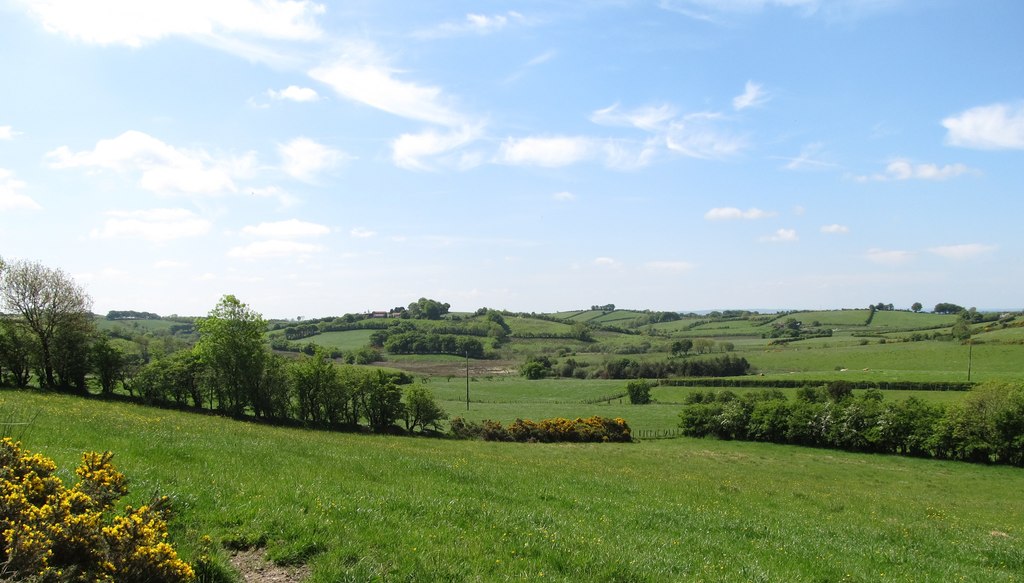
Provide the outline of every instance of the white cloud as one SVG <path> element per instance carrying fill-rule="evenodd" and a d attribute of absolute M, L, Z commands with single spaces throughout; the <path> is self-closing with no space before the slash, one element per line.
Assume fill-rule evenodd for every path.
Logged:
<path fill-rule="evenodd" d="M 987 150 L 1010 149 L 1024 149 L 1024 103 L 1014 104 L 996 104 L 969 109 L 956 116 L 945 118 L 941 124 L 948 130 L 945 140 L 948 145 Z"/>
<path fill-rule="evenodd" d="M 782 158 L 788 162 L 782 167 L 787 170 L 791 170 L 796 171 L 801 170 L 824 169 L 836 167 L 836 164 L 821 159 L 823 148 L 823 144 L 819 143 L 812 143 L 804 146 L 796 157 L 790 158 Z"/>
<path fill-rule="evenodd" d="M 572 193 L 567 191 L 560 191 L 562 192 L 557 192 L 552 195 L 552 199 L 556 201 L 563 202 L 572 202 L 577 200 L 577 196 Z"/>
<path fill-rule="evenodd" d="M 976 171 L 963 164 L 959 163 L 940 166 L 933 164 L 915 164 L 905 159 L 895 159 L 887 165 L 884 173 L 857 176 L 856 180 L 863 182 L 868 181 L 913 180 L 944 180 Z"/>
<path fill-rule="evenodd" d="M 596 257 L 592 262 L 594 265 L 602 267 L 618 267 L 619 263 L 614 258 L 606 257 Z"/>
<path fill-rule="evenodd" d="M 314 19 L 325 11 L 323 5 L 306 0 L 237 0 L 212 2 L 205 0 L 94 0 L 87 2 L 76 0 L 21 0 L 28 10 L 37 17 L 48 31 L 92 44 L 107 45 L 117 44 L 135 47 L 170 36 L 183 36 L 201 39 L 229 40 L 234 37 L 288 40 L 312 40 L 322 37 L 322 32 Z"/>
<path fill-rule="evenodd" d="M 461 21 L 444 23 L 432 29 L 421 31 L 414 34 L 416 38 L 429 39 L 444 38 L 469 34 L 485 35 L 500 31 L 511 23 L 522 23 L 526 21 L 521 13 L 510 11 L 504 14 L 487 15 L 470 13 Z"/>
<path fill-rule="evenodd" d="M 433 168 L 427 159 L 437 157 L 458 149 L 476 140 L 481 134 L 480 128 L 464 127 L 458 130 L 445 133 L 432 130 L 427 130 L 417 134 L 403 134 L 392 142 L 392 159 L 396 166 L 412 170 L 429 170 Z M 462 169 L 466 169 L 477 164 L 455 164 Z"/>
<path fill-rule="evenodd" d="M 320 245 L 284 240 L 257 241 L 244 246 L 234 247 L 228 251 L 227 256 L 232 258 L 247 259 L 278 258 L 283 257 L 309 255 L 322 252 L 324 248 Z"/>
<path fill-rule="evenodd" d="M 658 106 L 647 106 L 628 111 L 622 111 L 617 103 L 606 108 L 594 111 L 589 118 L 592 122 L 600 125 L 634 127 L 647 131 L 654 132 L 667 130 L 669 121 L 676 117 L 677 111 L 672 106 L 665 104 Z"/>
<path fill-rule="evenodd" d="M 596 154 L 597 150 L 592 139 L 584 137 L 541 137 L 511 138 L 507 139 L 501 144 L 497 162 L 510 165 L 533 165 L 545 167 L 559 167 L 574 164 L 591 158 Z"/>
<path fill-rule="evenodd" d="M 293 219 L 283 221 L 268 222 L 247 226 L 242 229 L 242 234 L 259 237 L 285 239 L 322 236 L 330 233 L 330 228 L 324 225 Z"/>
<path fill-rule="evenodd" d="M 731 220 L 744 219 L 748 220 L 774 217 L 778 213 L 771 211 L 766 211 L 756 208 L 751 208 L 745 211 L 735 207 L 721 207 L 717 208 L 713 208 L 706 212 L 704 216 L 705 220 Z"/>
<path fill-rule="evenodd" d="M 249 189 L 250 195 L 262 198 L 276 198 L 281 208 L 288 208 L 297 204 L 299 200 L 288 192 L 275 186 L 270 186 L 266 187 Z"/>
<path fill-rule="evenodd" d="M 914 259 L 916 255 L 915 252 L 899 250 L 886 250 L 875 248 L 866 251 L 865 258 L 871 262 L 888 265 L 900 265 L 908 262 Z"/>
<path fill-rule="evenodd" d="M 825 225 L 820 228 L 820 232 L 827 234 L 846 234 L 850 232 L 850 229 L 846 226 L 838 224 L 832 224 L 828 225 Z"/>
<path fill-rule="evenodd" d="M 972 244 L 962 244 L 929 248 L 928 251 L 932 253 L 948 259 L 959 260 L 969 260 L 980 256 L 989 254 L 997 250 L 999 246 L 974 243 Z"/>
<path fill-rule="evenodd" d="M 19 192 L 26 186 L 24 182 L 15 178 L 12 171 L 0 168 L 0 211 L 27 210 L 40 210 L 42 207 L 31 198 Z"/>
<path fill-rule="evenodd" d="M 695 264 L 684 261 L 652 261 L 645 263 L 645 267 L 651 270 L 663 272 L 684 272 L 692 270 L 695 266 Z"/>
<path fill-rule="evenodd" d="M 4 126 L 0 126 L 0 140 L 11 140 L 20 133 L 13 130 L 12 126 L 6 125 Z"/>
<path fill-rule="evenodd" d="M 762 242 L 794 242 L 798 240 L 797 230 L 781 228 L 771 235 L 760 238 Z"/>
<path fill-rule="evenodd" d="M 375 53 L 375 49 L 368 45 L 350 45 L 348 52 L 331 64 L 320 66 L 308 72 L 311 77 L 326 84 L 343 97 L 404 118 L 450 127 L 461 127 L 469 125 L 468 120 L 449 106 L 440 88 L 400 80 L 395 77 L 399 72 L 383 62 Z"/>
<path fill-rule="evenodd" d="M 357 238 L 362 239 L 375 237 L 377 233 L 372 230 L 360 227 L 357 227 L 350 230 L 350 236 L 353 238 Z"/>
<path fill-rule="evenodd" d="M 688 157 L 703 159 L 720 159 L 735 155 L 747 147 L 747 142 L 745 138 L 722 132 L 714 123 L 722 117 L 718 114 L 704 112 L 686 115 L 682 120 L 671 122 L 665 141 L 666 145 L 670 150 Z"/>
<path fill-rule="evenodd" d="M 343 152 L 321 144 L 311 139 L 303 137 L 298 137 L 285 144 L 278 144 L 278 152 L 282 161 L 282 169 L 288 174 L 302 181 L 313 181 L 318 173 L 335 167 L 351 159 L 351 156 Z"/>
<path fill-rule="evenodd" d="M 598 161 L 608 168 L 618 170 L 632 170 L 646 166 L 651 162 L 657 150 L 655 140 L 649 140 L 639 143 L 631 140 L 599 139 L 582 136 L 555 136 L 543 137 L 508 138 L 502 143 L 496 156 L 493 161 L 500 164 L 519 166 L 561 167 L 583 162 Z"/>
<path fill-rule="evenodd" d="M 291 85 L 286 88 L 279 91 L 271 89 L 267 91 L 268 96 L 275 100 L 287 100 L 299 102 L 310 102 L 319 100 L 321 98 L 313 88 L 301 87 L 295 85 Z"/>
<path fill-rule="evenodd" d="M 255 153 L 250 153 L 240 158 L 215 158 L 203 150 L 190 150 L 176 148 L 142 132 L 130 130 L 115 138 L 98 141 L 94 149 L 74 153 L 65 145 L 46 154 L 51 168 L 101 168 L 122 172 L 140 172 L 139 187 L 160 194 L 224 194 L 238 191 L 233 179 L 249 176 L 255 164 Z"/>
<path fill-rule="evenodd" d="M 159 208 L 157 209 L 130 211 L 109 211 L 105 213 L 108 217 L 101 228 L 92 230 L 89 235 L 95 239 L 141 239 L 158 243 L 181 238 L 196 237 L 206 234 L 212 226 L 210 221 L 199 217 L 187 209 L 173 208 Z"/>
<path fill-rule="evenodd" d="M 732 102 L 733 108 L 738 111 L 761 105 L 766 102 L 769 98 L 761 85 L 752 81 L 746 81 L 744 93 L 735 97 Z"/>

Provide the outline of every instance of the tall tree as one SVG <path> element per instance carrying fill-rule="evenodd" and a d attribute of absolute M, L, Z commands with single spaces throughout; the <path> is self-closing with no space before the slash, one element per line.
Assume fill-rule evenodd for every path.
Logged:
<path fill-rule="evenodd" d="M 261 315 L 231 294 L 223 296 L 206 318 L 199 319 L 198 327 L 200 338 L 195 348 L 201 364 L 205 366 L 208 373 L 207 382 L 211 384 L 218 403 L 218 408 L 234 415 L 241 415 L 249 405 L 258 408 L 254 412 L 259 416 L 269 412 L 262 410 L 262 401 L 259 397 L 268 352 L 263 337 L 267 325 Z"/>
<path fill-rule="evenodd" d="M 49 387 L 58 386 L 55 370 L 55 356 L 84 355 L 86 344 L 89 334 L 79 334 L 82 329 L 91 327 L 89 315 L 92 303 L 88 294 L 60 269 L 49 268 L 37 262 L 18 261 L 0 265 L 0 305 L 16 314 L 18 324 L 27 329 L 37 339 L 38 362 L 41 373 L 41 385 Z M 68 370 L 69 358 L 62 358 L 63 370 L 75 378 L 62 379 L 63 383 L 77 385 L 78 372 Z"/>

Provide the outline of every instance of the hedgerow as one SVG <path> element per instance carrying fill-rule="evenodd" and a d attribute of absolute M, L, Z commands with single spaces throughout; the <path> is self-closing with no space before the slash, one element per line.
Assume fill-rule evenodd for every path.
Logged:
<path fill-rule="evenodd" d="M 168 497 L 160 497 L 138 508 L 126 506 L 122 514 L 114 513 L 114 503 L 128 492 L 126 478 L 111 465 L 112 453 L 83 453 L 82 463 L 76 470 L 79 482 L 67 489 L 57 474 L 57 464 L 42 455 L 30 453 L 8 437 L 0 441 L 0 581 L 85 582 L 164 583 L 193 581 L 195 577 L 192 567 L 178 557 L 177 552 L 167 541 Z"/>
<path fill-rule="evenodd" d="M 632 442 L 632 433 L 624 419 L 594 416 L 583 419 L 551 418 L 536 422 L 529 420 L 517 419 L 506 427 L 497 421 L 489 420 L 477 423 L 458 417 L 451 420 L 451 434 L 459 438 L 477 438 L 489 441 L 542 442 Z"/>

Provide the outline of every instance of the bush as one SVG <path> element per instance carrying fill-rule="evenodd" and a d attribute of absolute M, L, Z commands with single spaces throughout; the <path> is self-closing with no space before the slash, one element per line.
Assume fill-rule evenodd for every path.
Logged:
<path fill-rule="evenodd" d="M 626 386 L 630 401 L 630 403 L 635 405 L 640 404 L 649 404 L 651 401 L 650 390 L 651 392 L 651 385 L 645 380 L 637 380 L 635 381 L 630 381 Z"/>
<path fill-rule="evenodd" d="M 631 431 L 627 423 L 621 418 L 605 418 L 598 415 L 583 419 L 552 418 L 536 422 L 520 419 L 505 427 L 498 421 L 486 420 L 481 423 L 467 422 L 459 416 L 451 420 L 451 435 L 460 438 L 478 438 L 489 441 L 543 442 L 632 442 Z"/>
<path fill-rule="evenodd" d="M 196 577 L 190 565 L 179 559 L 174 548 L 166 542 L 169 499 L 163 496 L 137 509 L 127 505 L 122 515 L 112 513 L 114 503 L 127 493 L 126 478 L 111 465 L 112 453 L 83 453 L 83 464 L 75 469 L 80 481 L 69 489 L 64 487 L 53 461 L 39 454 L 31 454 L 7 437 L 0 441 L 0 559 L 0 572 L 5 580 L 155 582 L 192 581 Z"/>

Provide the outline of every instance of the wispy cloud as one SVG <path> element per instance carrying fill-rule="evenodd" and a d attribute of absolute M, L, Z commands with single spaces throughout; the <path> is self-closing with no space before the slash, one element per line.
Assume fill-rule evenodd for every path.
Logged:
<path fill-rule="evenodd" d="M 972 108 L 943 120 L 942 124 L 947 130 L 945 141 L 948 145 L 970 148 L 989 150 L 1012 149 L 1024 149 L 1024 103 L 1010 104 L 1003 103 Z"/>
<path fill-rule="evenodd" d="M 330 228 L 325 225 L 303 221 L 296 219 L 291 219 L 283 221 L 266 222 L 255 225 L 245 226 L 241 232 L 246 235 L 275 239 L 288 239 L 323 236 L 330 233 Z"/>
<path fill-rule="evenodd" d="M 787 9 L 802 17 L 820 17 L 830 21 L 854 20 L 880 12 L 899 4 L 891 0 L 660 0 L 659 7 L 694 19 L 719 24 L 726 22 L 731 17 L 750 15 L 755 15 L 769 9 Z"/>
<path fill-rule="evenodd" d="M 766 211 L 756 208 L 750 208 L 745 211 L 735 207 L 720 207 L 711 209 L 705 213 L 704 218 L 711 221 L 744 219 L 749 220 L 773 217 L 778 214 L 773 211 Z"/>
<path fill-rule="evenodd" d="M 25 210 L 40 210 L 42 207 L 31 198 L 20 191 L 27 185 L 22 181 L 15 178 L 13 172 L 4 168 L 0 168 L 0 210 L 4 211 Z"/>
<path fill-rule="evenodd" d="M 669 130 L 668 122 L 678 115 L 677 110 L 670 105 L 648 106 L 638 108 L 631 110 L 622 110 L 617 102 L 609 107 L 594 111 L 590 117 L 591 121 L 600 125 L 633 127 L 651 132 L 657 132 Z"/>
<path fill-rule="evenodd" d="M 141 3 L 135 0 L 96 0 L 89 2 L 74 0 L 20 0 L 48 31 L 91 44 L 139 46 L 167 37 L 182 36 L 203 39 L 240 37 L 300 41 L 318 39 L 323 35 L 315 19 L 325 11 L 323 5 L 306 0 L 234 0 L 230 2 L 209 2 L 202 0 L 157 0 Z"/>
<path fill-rule="evenodd" d="M 735 110 L 740 111 L 752 107 L 760 106 L 768 101 L 769 97 L 761 85 L 752 81 L 747 81 L 745 87 L 744 93 L 733 98 L 732 105 Z"/>
<path fill-rule="evenodd" d="M 5 126 L 0 126 L 0 140 L 12 140 L 21 133 L 13 130 L 12 126 L 8 125 L 3 125 Z"/>
<path fill-rule="evenodd" d="M 827 234 L 847 234 L 851 231 L 847 226 L 839 224 L 831 224 L 829 225 L 825 225 L 820 228 L 820 232 Z"/>
<path fill-rule="evenodd" d="M 772 234 L 761 238 L 761 242 L 770 242 L 774 243 L 783 242 L 795 242 L 799 240 L 798 235 L 795 229 L 780 228 Z"/>
<path fill-rule="evenodd" d="M 731 134 L 720 129 L 716 123 L 722 116 L 716 113 L 702 112 L 686 115 L 680 120 L 672 121 L 664 141 L 669 150 L 688 157 L 703 159 L 721 159 L 730 157 L 747 148 L 747 141 L 744 137 Z"/>
<path fill-rule="evenodd" d="M 787 161 L 783 168 L 787 170 L 797 171 L 810 170 L 820 170 L 838 167 L 837 164 L 827 161 L 823 159 L 824 151 L 824 145 L 821 143 L 811 143 L 802 147 L 800 153 L 795 157 L 776 157 Z"/>
<path fill-rule="evenodd" d="M 250 176 L 255 165 L 255 154 L 251 152 L 240 158 L 215 157 L 203 150 L 193 150 L 177 148 L 142 132 L 130 130 L 114 138 L 99 141 L 92 150 L 73 152 L 65 145 L 46 154 L 50 168 L 99 168 L 128 173 L 139 173 L 139 187 L 160 194 L 194 194 L 211 195 L 237 192 L 235 179 Z"/>
<path fill-rule="evenodd" d="M 281 90 L 269 89 L 266 94 L 272 99 L 277 100 L 286 100 L 298 102 L 312 102 L 320 99 L 319 94 L 312 88 L 291 85 Z"/>
<path fill-rule="evenodd" d="M 557 192 L 552 195 L 552 199 L 559 202 L 573 202 L 577 200 L 577 196 L 570 192 L 566 191 L 560 191 L 562 192 Z"/>
<path fill-rule="evenodd" d="M 593 260 L 592 264 L 599 267 L 610 268 L 615 268 L 620 267 L 620 263 L 616 259 L 609 257 L 605 257 L 601 256 L 603 257 L 598 257 Z"/>
<path fill-rule="evenodd" d="M 342 151 L 326 146 L 306 137 L 298 137 L 284 144 L 278 144 L 278 152 L 281 158 L 282 169 L 288 174 L 300 180 L 307 182 L 314 181 L 319 173 L 336 167 L 354 158 Z"/>
<path fill-rule="evenodd" d="M 460 128 L 449 131 L 426 130 L 422 132 L 413 134 L 409 133 L 401 135 L 392 142 L 392 159 L 395 165 L 402 168 L 413 170 L 430 170 L 434 168 L 434 163 L 438 158 L 463 147 L 477 140 L 482 134 L 482 128 L 465 126 Z M 477 164 L 467 162 L 468 158 L 464 157 L 458 157 L 448 161 L 450 166 L 455 166 L 461 169 L 466 169 Z"/>
<path fill-rule="evenodd" d="M 109 211 L 105 213 L 108 217 L 101 227 L 90 232 L 90 237 L 96 239 L 140 239 L 160 243 L 176 239 L 202 236 L 209 232 L 212 226 L 211 222 L 195 215 L 191 210 L 177 208 L 157 208 L 157 209 L 126 211 Z"/>
<path fill-rule="evenodd" d="M 644 264 L 644 267 L 650 270 L 661 272 L 675 272 L 679 273 L 693 270 L 696 266 L 695 264 L 685 261 L 649 261 Z"/>
<path fill-rule="evenodd" d="M 961 163 L 949 164 L 940 166 L 935 164 L 915 164 L 905 159 L 896 159 L 887 164 L 884 172 L 871 175 L 859 175 L 854 178 L 859 182 L 874 181 L 930 180 L 939 181 L 948 179 L 977 171 Z"/>
<path fill-rule="evenodd" d="M 499 163 L 510 165 L 532 165 L 546 167 L 558 167 L 565 166 L 591 159 L 597 151 L 596 145 L 593 139 L 587 137 L 555 136 L 549 137 L 508 138 L 501 144 L 497 157 Z"/>
<path fill-rule="evenodd" d="M 949 259 L 962 261 L 972 259 L 993 253 L 999 248 L 995 245 L 975 243 L 970 244 L 963 244 L 934 247 L 928 249 L 928 251 L 936 255 Z"/>
<path fill-rule="evenodd" d="M 499 31 L 512 24 L 520 24 L 526 22 L 525 16 L 512 10 L 505 13 L 489 15 L 473 13 L 466 14 L 462 20 L 446 22 L 432 28 L 415 32 L 412 36 L 422 39 L 432 39 L 445 38 L 472 34 L 479 35 L 488 35 Z"/>
<path fill-rule="evenodd" d="M 350 230 L 350 237 L 360 239 L 372 238 L 372 237 L 376 236 L 376 232 L 372 230 L 360 227 L 357 227 Z"/>
<path fill-rule="evenodd" d="M 349 45 L 345 53 L 331 63 L 313 69 L 308 73 L 311 77 L 328 85 L 340 96 L 400 117 L 450 127 L 473 125 L 467 117 L 454 109 L 440 88 L 398 79 L 399 72 L 378 55 L 375 48 L 370 44 Z"/>
<path fill-rule="evenodd" d="M 887 265 L 901 265 L 913 260 L 916 256 L 915 252 L 900 250 L 887 250 L 876 248 L 871 248 L 865 254 L 865 258 L 869 261 L 876 263 Z"/>
<path fill-rule="evenodd" d="M 254 260 L 258 259 L 277 258 L 296 256 L 305 256 L 323 252 L 324 246 L 287 240 L 268 240 L 255 242 L 244 246 L 233 247 L 227 252 L 227 256 L 231 258 Z"/>

